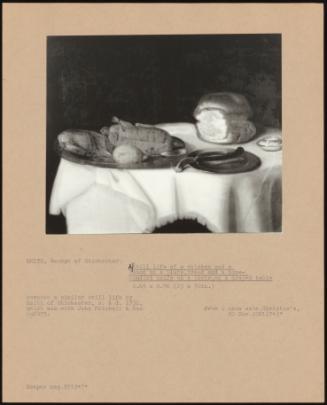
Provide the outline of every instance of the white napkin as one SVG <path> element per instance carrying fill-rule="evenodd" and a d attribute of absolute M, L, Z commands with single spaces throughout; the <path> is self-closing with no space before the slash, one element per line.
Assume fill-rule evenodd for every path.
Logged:
<path fill-rule="evenodd" d="M 130 232 L 150 232 L 156 222 L 156 212 L 153 204 L 140 185 L 134 178 L 129 171 L 114 169 L 108 169 L 76 164 L 62 159 L 59 166 L 52 192 L 49 210 L 50 214 L 57 215 L 61 212 L 67 217 L 68 233 L 116 233 L 125 232 L 126 228 Z"/>

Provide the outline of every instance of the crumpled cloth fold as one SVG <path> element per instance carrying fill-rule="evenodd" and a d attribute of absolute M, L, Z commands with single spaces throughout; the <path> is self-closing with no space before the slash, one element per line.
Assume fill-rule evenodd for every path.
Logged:
<path fill-rule="evenodd" d="M 134 171 L 100 168 L 86 165 L 82 165 L 61 159 L 52 190 L 49 209 L 50 214 L 58 215 L 62 212 L 66 217 L 68 233 L 145 233 L 150 232 L 156 227 L 177 219 L 176 211 L 175 190 L 174 180 L 164 171 L 142 170 Z"/>

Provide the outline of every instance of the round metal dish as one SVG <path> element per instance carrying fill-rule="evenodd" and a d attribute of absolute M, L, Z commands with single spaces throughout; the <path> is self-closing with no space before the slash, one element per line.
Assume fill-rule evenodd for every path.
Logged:
<path fill-rule="evenodd" d="M 199 170 L 211 173 L 224 174 L 231 174 L 242 173 L 252 171 L 256 169 L 260 166 L 261 162 L 260 158 L 252 153 L 244 150 L 244 151 L 241 155 L 234 158 L 228 159 L 226 155 L 235 151 L 236 150 L 230 149 L 226 150 L 194 151 L 187 156 L 190 157 L 198 157 L 192 161 L 190 161 L 189 165 Z M 217 159 L 213 160 L 212 156 L 213 152 L 217 154 Z M 225 157 L 223 159 L 219 160 L 219 156 Z"/>
<path fill-rule="evenodd" d="M 150 156 L 144 161 L 137 163 L 125 165 L 119 164 L 113 160 L 112 156 L 103 157 L 95 155 L 84 155 L 72 152 L 60 147 L 59 143 L 57 141 L 55 148 L 60 157 L 66 160 L 83 165 L 89 165 L 103 168 L 124 169 L 153 169 L 174 167 L 185 153 L 186 153 L 185 144 L 182 140 L 176 137 L 173 137 L 173 149 L 171 154 L 163 155 L 156 155 Z"/>

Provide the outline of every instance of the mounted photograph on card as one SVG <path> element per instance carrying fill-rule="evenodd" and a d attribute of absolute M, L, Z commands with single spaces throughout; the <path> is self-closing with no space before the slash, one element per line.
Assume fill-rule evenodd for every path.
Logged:
<path fill-rule="evenodd" d="M 206 233 L 268 233 L 282 231 L 282 161 L 281 34 L 257 34 L 195 35 L 73 36 L 47 36 L 47 144 L 46 167 L 46 234 Z"/>
<path fill-rule="evenodd" d="M 3 123 L 3 303 L 3 390 L 5 403 L 248 403 L 323 403 L 325 391 L 324 264 L 324 17 L 322 5 L 297 3 L 158 3 L 8 3 L 4 4 Z"/>

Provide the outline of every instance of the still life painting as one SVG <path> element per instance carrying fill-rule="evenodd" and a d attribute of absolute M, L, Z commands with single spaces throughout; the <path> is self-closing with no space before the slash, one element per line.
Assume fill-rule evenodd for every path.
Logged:
<path fill-rule="evenodd" d="M 51 36 L 47 38 L 47 159 L 46 234 L 207 233 L 261 233 L 282 231 L 282 153 L 281 78 L 281 35 L 277 34 L 225 35 Z"/>

